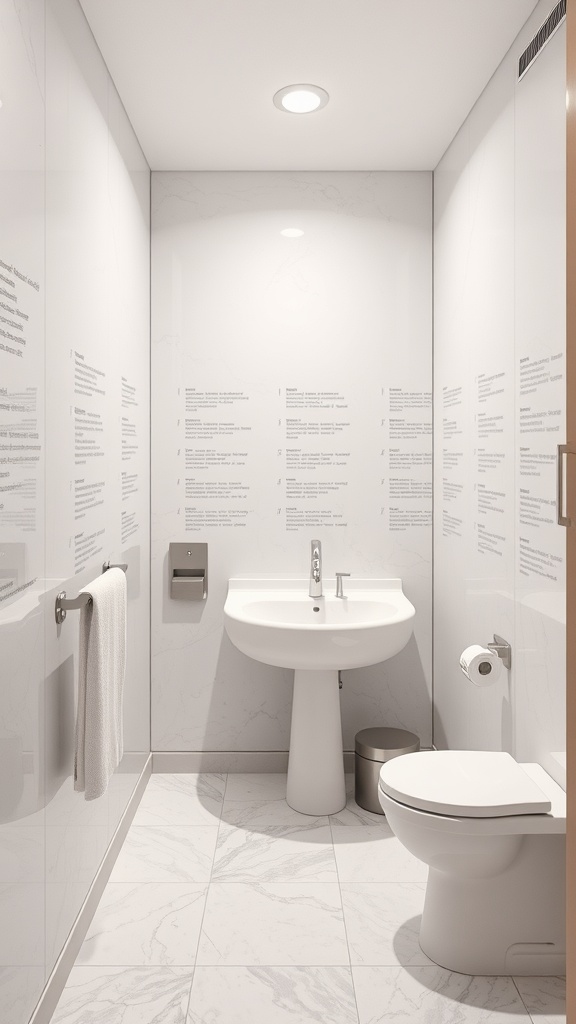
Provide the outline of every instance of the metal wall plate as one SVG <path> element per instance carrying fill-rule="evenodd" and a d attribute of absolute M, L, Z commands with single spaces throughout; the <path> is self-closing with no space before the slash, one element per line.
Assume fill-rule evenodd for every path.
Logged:
<path fill-rule="evenodd" d="M 206 599 L 207 591 L 208 543 L 186 543 L 174 542 L 169 544 L 169 577 L 170 595 L 172 599 L 181 600 L 200 601 Z"/>

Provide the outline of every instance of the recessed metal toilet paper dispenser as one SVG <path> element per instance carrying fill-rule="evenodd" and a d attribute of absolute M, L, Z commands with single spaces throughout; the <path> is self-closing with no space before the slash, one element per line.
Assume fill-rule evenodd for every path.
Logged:
<path fill-rule="evenodd" d="M 207 593 L 207 543 L 169 543 L 169 565 L 170 595 L 172 599 L 197 601 L 206 599 Z"/>

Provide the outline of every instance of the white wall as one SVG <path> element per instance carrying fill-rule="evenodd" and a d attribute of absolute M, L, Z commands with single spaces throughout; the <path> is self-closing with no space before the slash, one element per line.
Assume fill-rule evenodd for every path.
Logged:
<path fill-rule="evenodd" d="M 342 695 L 344 744 L 350 749 L 357 729 L 378 723 L 411 728 L 429 745 L 431 738 L 430 674 L 431 652 L 431 175 L 423 173 L 153 173 L 152 430 L 153 749 L 161 750 L 287 750 L 292 690 L 292 673 L 254 662 L 236 651 L 223 633 L 222 612 L 229 577 L 254 573 L 309 574 L 309 540 L 318 536 L 323 542 L 325 576 L 346 570 L 359 577 L 400 576 L 417 610 L 415 636 L 404 652 L 390 662 L 345 675 Z M 170 541 L 209 542 L 209 596 L 205 605 L 171 601 L 168 592 L 167 552 Z M 304 230 L 300 239 L 280 236 L 286 226 Z"/>
<path fill-rule="evenodd" d="M 561 755 L 565 747 L 564 530 L 555 524 L 555 446 L 564 440 L 565 384 L 564 378 L 565 66 L 565 28 L 556 33 L 521 82 L 517 81 L 517 59 L 550 11 L 550 4 L 541 4 L 509 52 L 436 170 L 434 178 L 435 251 L 435 741 L 438 747 L 507 749 L 521 760 L 538 761 L 563 785 L 565 779 Z M 465 680 L 458 667 L 459 654 L 468 644 L 489 642 L 496 631 L 513 645 L 513 669 L 490 688 L 477 689 Z"/>
<path fill-rule="evenodd" d="M 0 306 L 0 327 L 27 343 L 0 338 L 21 356 L 0 347 L 0 427 L 2 442 L 0 513 L 0 1020 L 16 1024 L 27 1022 L 72 925 L 145 762 L 149 745 L 149 640 L 148 526 L 149 392 L 149 171 L 76 0 L 33 0 L 26 4 L 0 0 L 0 137 L 1 273 L 14 284 L 0 283 L 17 301 L 0 296 L 15 314 Z M 125 710 L 125 758 L 103 798 L 89 803 L 73 790 L 73 749 L 79 616 L 72 611 L 60 629 L 54 621 L 54 599 L 61 588 L 73 595 L 96 575 L 107 558 L 129 562 L 128 657 Z M 78 395 L 78 358 L 97 370 L 98 392 Z M 123 439 L 132 443 L 134 423 L 140 449 L 122 458 L 122 416 L 127 417 Z M 138 528 L 130 537 L 122 536 L 122 512 L 134 513 Z M 122 500 L 122 471 L 137 477 L 138 488 Z M 81 533 L 99 535 L 88 556 L 80 559 Z M 122 406 L 122 376 L 134 391 L 138 405 Z M 80 419 L 90 420 L 103 429 L 81 432 Z M 80 507 L 80 494 L 93 495 L 92 508 Z M 95 452 L 87 457 L 78 454 L 85 443 Z"/>
<path fill-rule="evenodd" d="M 2 102 L 0 125 L 0 220 L 2 224 L 0 299 L 0 418 L 1 428 L 0 487 L 0 779 L 0 1017 L 18 1024 L 27 1020 L 45 982 L 45 859 L 43 734 L 45 711 L 44 635 L 45 551 L 44 516 L 45 445 L 44 416 L 45 334 L 44 295 L 45 282 L 44 151 L 44 4 L 36 3 L 23 10 L 19 3 L 0 4 L 0 98 Z M 9 433 L 23 433 L 27 436 L 12 440 Z M 14 268 L 34 283 L 17 278 Z M 18 587 L 26 588 L 10 597 Z"/>

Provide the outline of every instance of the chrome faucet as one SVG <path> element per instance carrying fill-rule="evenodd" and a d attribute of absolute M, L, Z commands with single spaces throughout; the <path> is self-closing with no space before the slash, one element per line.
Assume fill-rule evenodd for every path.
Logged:
<path fill-rule="evenodd" d="M 348 577 L 352 574 L 348 573 L 339 572 L 335 573 L 336 579 L 336 598 L 344 599 L 345 597 L 343 586 L 343 577 Z"/>
<path fill-rule="evenodd" d="M 312 540 L 311 546 L 310 581 L 309 590 L 309 596 L 313 598 L 318 598 L 322 596 L 322 563 L 321 542 L 318 540 Z"/>

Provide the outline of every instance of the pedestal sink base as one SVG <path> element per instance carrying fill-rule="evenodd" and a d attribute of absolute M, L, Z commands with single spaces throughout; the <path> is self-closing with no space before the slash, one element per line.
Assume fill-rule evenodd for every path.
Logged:
<path fill-rule="evenodd" d="M 295 670 L 287 785 L 287 802 L 294 809 L 305 814 L 326 815 L 340 811 L 346 804 L 338 672 L 334 670 Z"/>
<path fill-rule="evenodd" d="M 318 816 L 336 813 L 345 806 L 345 791 L 338 677 L 338 670 L 374 665 L 393 657 L 404 648 L 412 635 L 415 610 L 403 593 L 401 579 L 348 580 L 346 598 L 336 597 L 331 581 L 324 580 L 327 589 L 323 597 L 311 599 L 308 593 L 309 580 L 305 578 L 261 578 L 231 579 L 224 609 L 224 623 L 231 642 L 244 654 L 266 664 L 295 670 L 291 737 L 286 801 L 297 811 Z"/>

